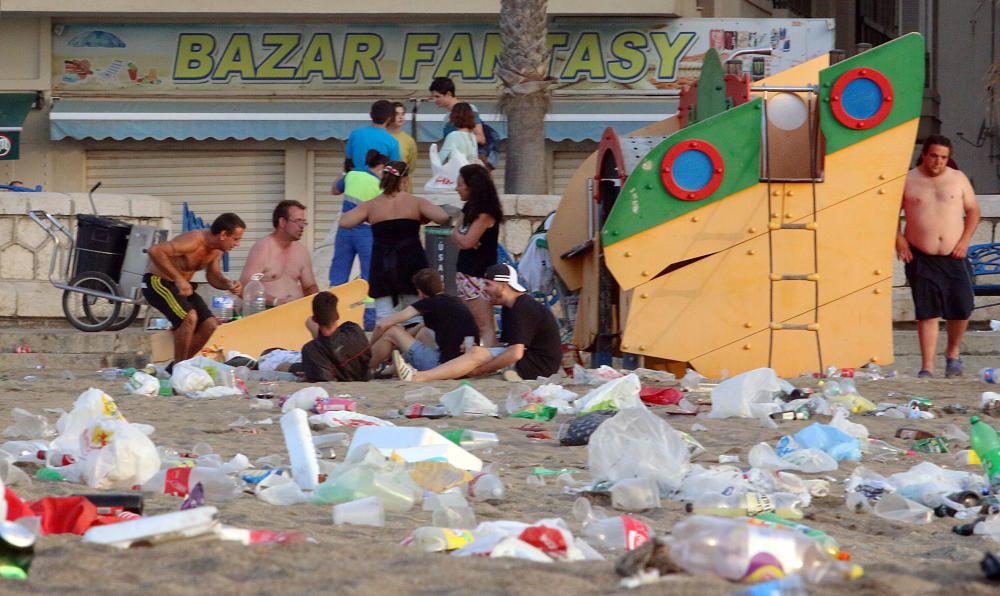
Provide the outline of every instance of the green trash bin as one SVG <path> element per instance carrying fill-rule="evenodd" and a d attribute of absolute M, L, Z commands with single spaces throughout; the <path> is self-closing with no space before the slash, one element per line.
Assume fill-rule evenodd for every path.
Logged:
<path fill-rule="evenodd" d="M 425 226 L 425 250 L 429 266 L 439 272 L 443 278 L 446 293 L 457 296 L 457 289 L 455 281 L 457 260 L 459 249 L 449 239 L 453 229 L 453 226 Z"/>

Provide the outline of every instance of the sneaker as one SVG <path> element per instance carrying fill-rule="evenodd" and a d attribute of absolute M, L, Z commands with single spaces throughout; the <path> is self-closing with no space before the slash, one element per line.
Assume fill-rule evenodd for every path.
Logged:
<path fill-rule="evenodd" d="M 925 369 L 923 369 L 918 372 L 917 377 L 920 378 L 933 378 L 933 373 Z"/>
<path fill-rule="evenodd" d="M 398 351 L 393 351 L 392 354 L 393 363 L 396 370 L 396 374 L 399 379 L 405 382 L 412 382 L 416 371 L 406 362 Z"/>
<path fill-rule="evenodd" d="M 960 357 L 955 358 L 946 358 L 946 366 L 945 377 L 950 378 L 961 377 L 963 373 L 962 361 Z"/>

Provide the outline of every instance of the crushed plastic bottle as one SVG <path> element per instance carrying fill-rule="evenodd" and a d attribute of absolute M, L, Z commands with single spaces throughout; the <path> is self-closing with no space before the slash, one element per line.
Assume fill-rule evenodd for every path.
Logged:
<path fill-rule="evenodd" d="M 802 519 L 804 515 L 800 508 L 801 501 L 799 496 L 789 493 L 777 493 L 770 495 L 755 493 L 747 493 L 740 495 L 707 494 L 688 504 L 686 508 L 689 513 L 727 517 L 753 516 L 764 513 L 772 512 L 781 518 L 790 519 Z"/>
<path fill-rule="evenodd" d="M 743 521 L 696 515 L 677 522 L 672 531 L 673 540 L 669 557 L 689 573 L 713 575 L 735 581 L 759 582 L 797 573 L 810 583 L 834 583 L 856 579 L 863 574 L 859 566 L 831 557 L 819 542 L 798 532 L 752 525 Z"/>
<path fill-rule="evenodd" d="M 502 480 L 495 474 L 486 472 L 476 475 L 468 484 L 468 493 L 471 498 L 475 500 L 499 500 L 504 498 L 505 494 L 505 486 Z"/>

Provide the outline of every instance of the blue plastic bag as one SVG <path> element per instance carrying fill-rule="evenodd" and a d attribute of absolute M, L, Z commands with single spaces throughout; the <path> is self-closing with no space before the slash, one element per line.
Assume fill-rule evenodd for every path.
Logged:
<path fill-rule="evenodd" d="M 785 436 L 779 441 L 776 452 L 780 456 L 802 448 L 814 448 L 823 451 L 839 462 L 844 460 L 859 461 L 861 457 L 860 445 L 858 439 L 830 425 L 818 423 L 813 423 L 791 436 Z"/>

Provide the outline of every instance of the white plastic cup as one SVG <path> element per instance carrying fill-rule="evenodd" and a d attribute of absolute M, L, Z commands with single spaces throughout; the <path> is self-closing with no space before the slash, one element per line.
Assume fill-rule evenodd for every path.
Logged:
<path fill-rule="evenodd" d="M 385 525 L 385 514 L 381 499 L 377 496 L 370 496 L 333 506 L 333 521 L 337 526 L 342 524 L 376 526 L 381 527 Z"/>

